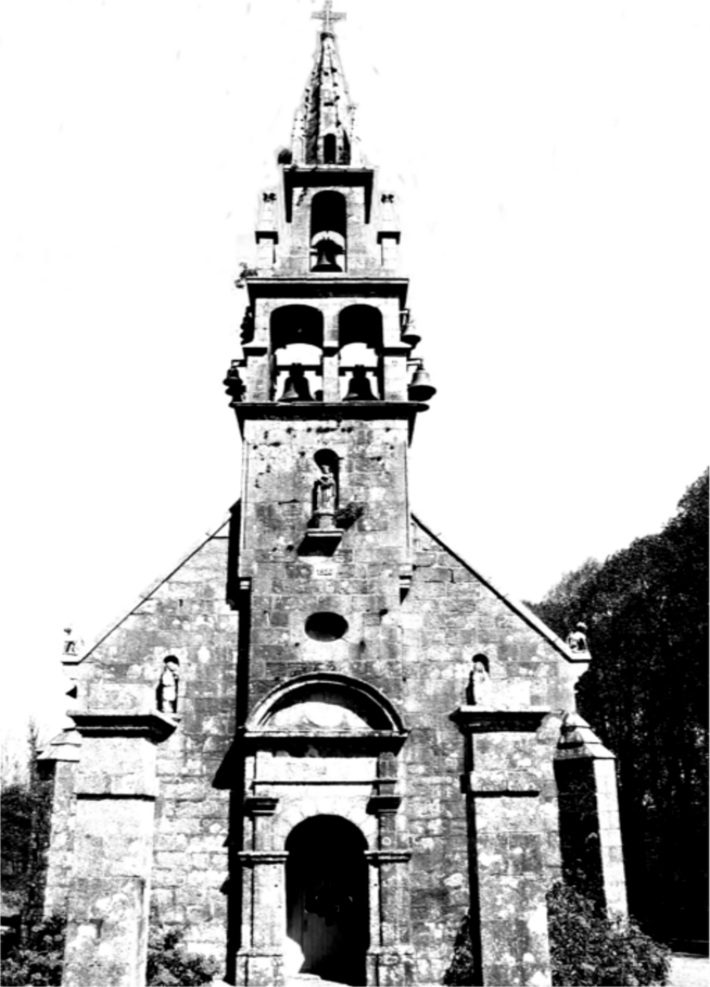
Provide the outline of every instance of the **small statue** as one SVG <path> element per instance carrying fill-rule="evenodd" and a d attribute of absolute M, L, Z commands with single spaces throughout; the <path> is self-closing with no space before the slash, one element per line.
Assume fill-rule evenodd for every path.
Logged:
<path fill-rule="evenodd" d="M 73 636 L 71 627 L 66 627 L 64 630 L 65 638 L 63 646 L 63 654 L 72 656 L 77 654 L 76 647 L 77 643 L 75 637 Z"/>
<path fill-rule="evenodd" d="M 315 514 L 318 519 L 318 527 L 323 528 L 332 528 L 334 524 L 334 516 L 337 504 L 337 483 L 332 463 L 321 461 L 318 465 L 321 472 L 314 484 L 314 500 Z"/>
<path fill-rule="evenodd" d="M 583 622 L 577 622 L 575 631 L 570 633 L 567 638 L 567 645 L 572 652 L 588 652 L 587 633 L 587 625 Z"/>
<path fill-rule="evenodd" d="M 168 713 L 177 713 L 179 686 L 179 660 L 173 656 L 169 656 L 164 659 L 164 667 L 157 690 L 157 704 L 159 712 Z"/>
<path fill-rule="evenodd" d="M 492 697 L 492 687 L 489 669 L 489 663 L 487 658 L 483 655 L 474 655 L 472 662 L 472 668 L 469 679 L 468 696 L 469 701 L 475 705 L 487 706 L 491 705 Z"/>

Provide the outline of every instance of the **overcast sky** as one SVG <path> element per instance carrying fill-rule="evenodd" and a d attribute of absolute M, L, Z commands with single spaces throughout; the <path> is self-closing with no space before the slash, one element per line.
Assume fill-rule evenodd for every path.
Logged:
<path fill-rule="evenodd" d="M 398 194 L 403 228 L 403 273 L 411 277 L 411 307 L 438 394 L 417 426 L 412 450 L 411 499 L 415 511 L 463 557 L 513 595 L 536 600 L 566 572 L 660 528 L 708 461 L 706 356 L 710 217 L 708 119 L 710 16 L 707 2 L 635 0 L 440 0 L 436 5 L 400 0 L 342 0 L 339 43 L 366 157 L 380 169 L 380 187 Z M 292 116 L 311 67 L 317 29 L 310 0 L 6 0 L 0 38 L 3 324 L 8 350 L 2 392 L 8 447 L 4 474 L 6 563 L 3 723 L 20 731 L 31 710 L 52 729 L 65 706 L 59 666 L 63 626 L 70 621 L 87 640 L 131 606 L 138 593 L 223 518 L 239 492 L 240 438 L 220 382 L 237 345 L 245 296 L 232 285 L 241 260 L 250 260 L 258 190 L 277 181 L 275 152 L 289 140 Z"/>

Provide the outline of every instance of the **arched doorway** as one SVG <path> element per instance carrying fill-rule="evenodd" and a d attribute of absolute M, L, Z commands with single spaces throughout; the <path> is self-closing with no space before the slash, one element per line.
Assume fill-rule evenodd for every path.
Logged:
<path fill-rule="evenodd" d="M 341 817 L 321 815 L 305 820 L 293 829 L 285 843 L 288 854 L 286 872 L 287 936 L 299 947 L 303 958 L 298 972 L 315 974 L 326 980 L 353 985 L 363 985 L 366 981 L 366 953 L 369 943 L 368 898 L 368 865 L 364 854 L 367 844 L 359 828 Z"/>

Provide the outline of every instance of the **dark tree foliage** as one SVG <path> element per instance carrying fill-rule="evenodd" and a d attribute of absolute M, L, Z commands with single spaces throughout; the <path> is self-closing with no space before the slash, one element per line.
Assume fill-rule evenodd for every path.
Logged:
<path fill-rule="evenodd" d="M 480 982 L 478 978 L 470 927 L 470 918 L 467 913 L 463 918 L 457 933 L 454 945 L 454 951 L 451 963 L 444 975 L 443 984 L 449 987 L 462 987 Z"/>
<path fill-rule="evenodd" d="M 217 962 L 211 958 L 187 951 L 182 942 L 184 933 L 182 929 L 175 928 L 168 930 L 152 927 L 149 934 L 146 980 L 147 987 L 171 987 L 175 985 L 186 987 L 211 983 L 219 971 Z"/>
<path fill-rule="evenodd" d="M 609 985 L 615 987 L 667 984 L 670 971 L 670 951 L 644 934 L 634 922 L 608 918 L 594 902 L 561 882 L 555 884 L 547 896 L 548 917 L 553 987 L 592 987 L 596 985 Z"/>
<path fill-rule="evenodd" d="M 31 829 L 33 810 L 33 798 L 28 785 L 17 782 L 3 788 L 0 799 L 0 827 L 2 834 L 1 852 L 2 856 L 2 886 L 3 896 L 8 906 L 19 911 L 24 899 L 31 847 Z"/>
<path fill-rule="evenodd" d="M 708 472 L 687 489 L 676 514 L 659 534 L 643 537 L 601 564 L 590 559 L 577 572 L 567 575 L 533 610 L 563 638 L 580 619 L 587 623 L 592 662 L 578 686 L 579 710 L 618 759 L 620 805 L 630 907 L 645 928 L 658 938 L 684 941 L 707 938 L 708 837 L 707 832 L 708 786 Z"/>
<path fill-rule="evenodd" d="M 0 948 L 0 955 L 2 962 L 2 983 L 8 987 L 24 987 L 24 985 L 36 985 L 36 987 L 50 987 L 61 984 L 66 922 L 63 916 L 55 915 L 29 928 L 22 939 L 2 937 Z"/>

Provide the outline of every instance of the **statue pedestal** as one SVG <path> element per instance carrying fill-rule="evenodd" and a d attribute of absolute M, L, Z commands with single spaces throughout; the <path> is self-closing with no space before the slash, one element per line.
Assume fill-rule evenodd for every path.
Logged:
<path fill-rule="evenodd" d="M 308 529 L 299 547 L 299 554 L 304 555 L 333 555 L 343 536 L 342 529 L 334 527 L 319 527 Z"/>

